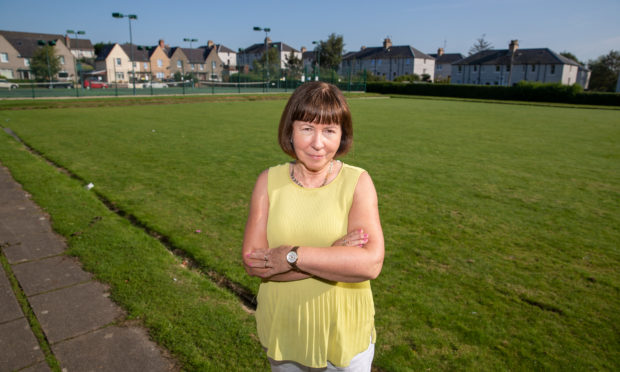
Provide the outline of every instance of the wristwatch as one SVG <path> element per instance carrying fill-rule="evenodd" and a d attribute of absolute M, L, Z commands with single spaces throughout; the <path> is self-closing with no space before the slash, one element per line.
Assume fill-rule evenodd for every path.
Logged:
<path fill-rule="evenodd" d="M 286 258 L 287 262 L 294 268 L 297 268 L 296 264 L 297 264 L 298 257 L 297 250 L 299 247 L 300 246 L 295 246 L 287 253 Z"/>

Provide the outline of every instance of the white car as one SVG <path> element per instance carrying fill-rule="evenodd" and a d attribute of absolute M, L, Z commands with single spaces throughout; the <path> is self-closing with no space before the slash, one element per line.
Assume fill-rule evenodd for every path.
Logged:
<path fill-rule="evenodd" d="M 8 88 L 9 90 L 18 88 L 20 86 L 16 83 L 10 82 L 8 80 L 4 79 L 0 79 L 0 88 Z"/>
<path fill-rule="evenodd" d="M 166 83 L 158 82 L 152 82 L 150 83 L 145 83 L 143 84 L 143 88 L 150 88 L 152 85 L 152 88 L 168 88 L 168 86 Z"/>

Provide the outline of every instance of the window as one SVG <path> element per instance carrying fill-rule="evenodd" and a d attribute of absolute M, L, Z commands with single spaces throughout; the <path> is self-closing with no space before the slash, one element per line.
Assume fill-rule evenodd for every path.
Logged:
<path fill-rule="evenodd" d="M 124 72 L 117 72 L 116 75 L 116 80 L 123 80 L 124 78 Z"/>
<path fill-rule="evenodd" d="M 156 75 L 157 78 L 159 79 L 163 79 L 165 76 L 163 72 L 158 72 Z"/>
<path fill-rule="evenodd" d="M 380 58 L 377 63 L 379 67 L 382 63 L 382 61 Z"/>
<path fill-rule="evenodd" d="M 121 58 L 116 58 L 116 65 L 119 66 L 121 65 Z"/>
<path fill-rule="evenodd" d="M 190 64 L 190 69 L 193 70 L 195 69 L 195 65 L 194 64 Z"/>
<path fill-rule="evenodd" d="M 8 61 L 8 53 L 0 53 L 0 62 L 2 62 L 7 63 Z"/>
<path fill-rule="evenodd" d="M 58 77 L 61 78 L 65 79 L 69 77 L 69 76 L 68 72 L 64 71 L 62 71 L 58 73 Z"/>
<path fill-rule="evenodd" d="M 531 71 L 534 72 L 535 72 L 536 66 L 537 65 L 532 65 L 532 67 Z"/>
<path fill-rule="evenodd" d="M 143 64 L 144 69 L 147 70 L 148 66 L 148 64 L 149 63 L 145 62 Z"/>
<path fill-rule="evenodd" d="M 177 68 L 182 68 L 182 62 L 181 60 L 177 60 Z"/>
<path fill-rule="evenodd" d="M 163 61 L 160 59 L 158 59 L 157 62 L 157 66 L 159 67 L 163 67 Z"/>
<path fill-rule="evenodd" d="M 555 65 L 551 65 L 550 72 L 550 74 L 555 74 Z"/>
<path fill-rule="evenodd" d="M 439 64 L 438 66 L 437 64 L 437 70 L 442 70 L 443 65 Z"/>
<path fill-rule="evenodd" d="M 411 59 L 409 58 L 406 59 L 406 63 L 407 65 L 411 64 Z"/>
<path fill-rule="evenodd" d="M 28 58 L 24 58 L 24 66 L 29 67 L 30 65 L 30 59 Z"/>
<path fill-rule="evenodd" d="M 199 70 L 202 71 L 204 70 L 204 65 L 202 64 L 199 65 Z"/>
<path fill-rule="evenodd" d="M 476 65 L 473 66 L 473 71 L 476 72 L 478 71 L 478 66 Z"/>
<path fill-rule="evenodd" d="M 496 72 L 500 72 L 500 65 L 496 65 L 496 70 L 495 68 Z"/>
<path fill-rule="evenodd" d="M 511 66 L 509 65 L 506 66 L 506 71 L 509 72 L 510 72 L 511 68 Z"/>
<path fill-rule="evenodd" d="M 462 65 L 458 65 L 458 72 L 461 73 L 462 71 Z"/>
<path fill-rule="evenodd" d="M 59 60 L 61 65 L 64 65 L 65 64 L 65 60 L 64 56 L 59 56 Z"/>
<path fill-rule="evenodd" d="M 132 67 L 135 69 L 137 66 L 136 62 L 132 62 Z"/>

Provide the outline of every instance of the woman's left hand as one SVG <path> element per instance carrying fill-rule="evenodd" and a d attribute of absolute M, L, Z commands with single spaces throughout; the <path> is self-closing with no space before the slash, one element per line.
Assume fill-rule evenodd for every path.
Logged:
<path fill-rule="evenodd" d="M 246 261 L 248 266 L 257 270 L 257 276 L 264 278 L 268 278 L 274 275 L 284 273 L 290 271 L 292 268 L 286 259 L 286 255 L 293 247 L 288 245 L 284 245 L 279 247 L 271 249 L 262 249 L 254 250 L 246 255 Z"/>

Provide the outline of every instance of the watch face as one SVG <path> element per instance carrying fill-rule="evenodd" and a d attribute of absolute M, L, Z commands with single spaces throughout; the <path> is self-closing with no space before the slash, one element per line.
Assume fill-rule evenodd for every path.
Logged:
<path fill-rule="evenodd" d="M 295 263 L 297 261 L 297 257 L 298 257 L 296 252 L 292 251 L 290 253 L 289 251 L 286 257 L 287 261 L 291 264 Z"/>

